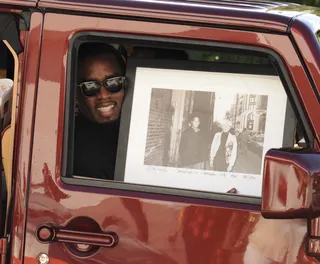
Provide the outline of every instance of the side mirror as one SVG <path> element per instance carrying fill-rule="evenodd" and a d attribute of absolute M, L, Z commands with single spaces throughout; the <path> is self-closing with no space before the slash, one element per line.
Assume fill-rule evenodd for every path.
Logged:
<path fill-rule="evenodd" d="M 281 219 L 306 218 L 312 218 L 320 216 L 320 153 L 306 149 L 293 148 L 291 149 L 272 149 L 268 151 L 265 157 L 264 165 L 262 193 L 262 206 L 261 210 L 262 216 L 266 218 Z"/>

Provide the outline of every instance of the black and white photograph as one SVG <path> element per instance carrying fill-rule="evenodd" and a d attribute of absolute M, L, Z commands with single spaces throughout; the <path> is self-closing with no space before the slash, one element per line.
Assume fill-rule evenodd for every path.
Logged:
<path fill-rule="evenodd" d="M 134 77 L 132 84 L 132 93 L 126 94 L 129 99 L 131 95 L 132 100 L 127 102 L 130 113 L 130 119 L 128 125 L 128 138 L 123 141 L 126 147 L 118 156 L 125 157 L 124 163 L 119 164 L 118 168 L 123 168 L 123 181 L 132 183 L 224 193 L 233 188 L 237 189 L 239 195 L 260 196 L 261 191 L 263 160 L 266 153 L 270 148 L 282 147 L 284 143 L 285 128 L 287 108 L 287 97 L 280 79 L 276 76 L 255 74 L 218 72 L 141 67 L 135 66 L 131 73 Z"/>
<path fill-rule="evenodd" d="M 252 94 L 237 94 L 233 95 L 229 93 L 177 90 L 153 88 L 151 95 L 144 165 L 149 165 L 173 167 L 253 174 L 259 174 L 261 169 L 263 146 L 265 130 L 268 96 Z"/>
<path fill-rule="evenodd" d="M 177 90 L 153 88 L 151 96 L 145 156 L 145 165 L 153 165 L 173 167 L 184 167 L 198 169 L 203 169 L 205 160 L 207 159 L 209 152 L 208 144 L 210 135 L 209 132 L 212 127 L 213 113 L 215 94 L 211 92 Z"/>

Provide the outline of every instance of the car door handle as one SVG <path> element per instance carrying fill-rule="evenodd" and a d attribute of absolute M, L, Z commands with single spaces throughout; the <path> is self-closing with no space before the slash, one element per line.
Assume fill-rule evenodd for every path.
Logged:
<path fill-rule="evenodd" d="M 65 228 L 55 227 L 49 224 L 43 224 L 38 227 L 36 231 L 36 236 L 39 242 L 44 243 L 49 243 L 54 241 L 75 244 L 82 244 L 94 246 L 111 248 L 115 247 L 118 243 L 118 237 L 116 233 L 112 232 L 103 232 L 99 233 L 78 231 Z"/>

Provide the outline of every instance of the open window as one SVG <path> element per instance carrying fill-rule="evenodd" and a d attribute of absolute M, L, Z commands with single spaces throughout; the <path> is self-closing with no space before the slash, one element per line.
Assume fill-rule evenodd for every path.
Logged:
<path fill-rule="evenodd" d="M 90 37 L 85 35 L 75 38 L 69 60 L 70 77 L 67 91 L 65 137 L 64 181 L 73 184 L 154 192 L 199 197 L 214 197 L 210 194 L 223 194 L 235 188 L 239 196 L 260 198 L 264 155 L 270 148 L 293 147 L 302 140 L 307 147 L 312 143 L 308 127 L 289 79 L 285 74 L 277 55 L 263 50 L 235 47 L 231 45 L 215 46 L 187 43 L 175 43 L 168 41 L 154 41 L 113 38 L 91 33 Z M 79 51 L 83 45 L 89 47 L 91 42 L 111 45 L 125 61 L 126 68 L 125 72 L 126 82 L 117 135 L 115 139 L 117 144 L 112 162 L 114 168 L 112 177 L 101 178 L 97 169 L 100 163 L 108 162 L 103 153 L 96 155 L 94 145 L 102 147 L 104 141 L 107 147 L 109 140 L 101 138 L 108 134 L 91 133 L 87 126 L 91 126 L 93 122 L 83 123 L 83 131 L 79 133 L 76 116 L 79 112 L 79 96 L 93 102 L 100 91 L 91 90 L 95 85 L 106 86 L 108 82 L 89 76 L 84 76 L 79 69 Z M 107 99 L 97 102 L 93 110 L 108 111 L 119 104 L 112 95 Z M 230 199 L 224 194 L 219 199 Z M 86 145 L 90 146 L 84 151 L 80 150 Z M 93 130 L 99 130 L 98 126 L 94 126 Z"/>
<path fill-rule="evenodd" d="M 16 105 L 16 93 L 18 74 L 18 55 L 22 50 L 19 33 L 17 25 L 17 18 L 15 15 L 7 13 L 0 13 L 0 123 L 1 145 L 1 153 L 2 157 L 1 164 L 1 184 L 2 204 L 1 211 L 1 236 L 4 235 L 6 215 L 10 200 L 11 194 L 13 147 L 14 134 L 15 126 L 10 125 L 15 123 L 15 107 L 11 107 Z"/>

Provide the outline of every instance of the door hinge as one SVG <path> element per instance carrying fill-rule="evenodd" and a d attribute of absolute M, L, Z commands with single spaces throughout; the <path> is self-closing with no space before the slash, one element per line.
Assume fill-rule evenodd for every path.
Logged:
<path fill-rule="evenodd" d="M 5 264 L 6 262 L 6 258 L 8 246 L 8 238 L 1 238 L 0 241 L 0 264 Z"/>

